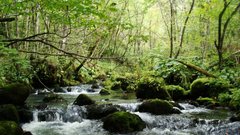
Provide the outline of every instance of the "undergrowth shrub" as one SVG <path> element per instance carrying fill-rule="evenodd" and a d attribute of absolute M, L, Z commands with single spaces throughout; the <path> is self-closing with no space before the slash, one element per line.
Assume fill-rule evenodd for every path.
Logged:
<path fill-rule="evenodd" d="M 29 81 L 32 77 L 31 66 L 29 60 L 25 58 L 17 52 L 17 50 L 5 47 L 1 45 L 0 46 L 0 86 L 6 85 L 9 82 L 24 82 L 29 83 Z"/>
<path fill-rule="evenodd" d="M 168 60 L 161 60 L 155 68 L 156 72 L 157 70 L 157 75 L 165 79 L 166 84 L 171 85 L 179 85 L 185 88 L 185 89 L 189 89 L 190 84 L 198 75 L 195 71 L 191 70 L 184 65 L 176 61 L 170 59 Z"/>

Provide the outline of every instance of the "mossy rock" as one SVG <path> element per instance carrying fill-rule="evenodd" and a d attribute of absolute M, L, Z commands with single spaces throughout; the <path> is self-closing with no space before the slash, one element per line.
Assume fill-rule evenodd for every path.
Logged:
<path fill-rule="evenodd" d="M 76 105 L 83 106 L 84 105 L 88 105 L 95 104 L 95 101 L 93 100 L 85 94 L 80 94 L 74 102 L 73 104 Z"/>
<path fill-rule="evenodd" d="M 171 97 L 174 101 L 179 100 L 180 100 L 184 99 L 186 94 L 186 90 L 180 86 L 178 85 L 168 85 L 164 87 L 167 89 L 165 90 L 167 90 Z"/>
<path fill-rule="evenodd" d="M 25 101 L 28 97 L 31 91 L 32 91 L 32 87 L 30 85 L 21 83 L 15 83 L 17 84 L 12 84 L 5 86 L 7 87 L 1 88 L 0 89 L 0 104 L 9 104 L 20 105 L 24 105 L 25 103 Z"/>
<path fill-rule="evenodd" d="M 106 89 L 105 88 L 101 89 L 102 90 L 98 93 L 101 95 L 110 95 L 110 92 Z"/>
<path fill-rule="evenodd" d="M 172 104 L 167 101 L 159 99 L 152 99 L 144 101 L 140 106 L 139 104 L 138 111 L 141 112 L 148 112 L 152 114 L 159 115 L 172 114 L 177 113 L 181 113 L 179 112 L 175 112 L 177 111 L 173 108 L 174 106 Z"/>
<path fill-rule="evenodd" d="M 0 108 L 0 121 L 13 121 L 17 123 L 19 123 L 19 116 L 17 110 L 15 106 L 11 104 L 4 104 L 6 105 L 1 105 Z"/>
<path fill-rule="evenodd" d="M 12 121 L 0 121 L 0 135 L 23 135 L 23 133 L 24 133 L 22 129 L 16 122 Z"/>
<path fill-rule="evenodd" d="M 202 97 L 218 97 L 219 94 L 225 92 L 229 91 L 230 85 L 227 81 L 219 79 L 209 78 L 200 78 L 194 81 L 193 82 L 190 87 L 191 90 L 190 93 L 191 98 L 196 99 L 201 96 Z"/>
<path fill-rule="evenodd" d="M 143 121 L 138 115 L 127 112 L 119 111 L 121 112 L 116 112 L 112 114 L 109 115 L 103 119 L 103 128 L 113 133 L 117 133 L 124 134 L 131 133 L 137 131 L 142 131 L 146 126 L 146 125 Z"/>
<path fill-rule="evenodd" d="M 113 112 L 124 111 L 124 108 L 120 107 L 119 105 L 105 104 L 101 104 L 99 105 L 91 105 L 87 106 L 87 118 L 90 119 L 99 119 L 105 117 L 110 114 L 115 113 Z"/>
<path fill-rule="evenodd" d="M 154 98 L 164 99 L 168 100 L 172 98 L 171 97 L 168 92 L 165 88 L 164 86 L 165 84 L 163 79 L 161 78 L 156 78 L 148 77 L 144 77 L 146 78 L 142 78 L 137 84 L 136 93 L 136 97 L 142 99 L 156 99 Z"/>
<path fill-rule="evenodd" d="M 213 99 L 208 97 L 200 97 L 196 99 L 198 100 L 197 101 L 199 105 L 209 106 L 210 105 L 215 105 L 216 103 L 217 102 Z"/>

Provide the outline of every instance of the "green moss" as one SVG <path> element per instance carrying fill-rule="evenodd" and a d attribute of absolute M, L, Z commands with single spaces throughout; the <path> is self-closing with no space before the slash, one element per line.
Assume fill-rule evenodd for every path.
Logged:
<path fill-rule="evenodd" d="M 178 85 L 169 85 L 165 86 L 166 89 L 174 101 L 175 100 L 180 100 L 185 98 L 186 90 L 180 86 Z"/>
<path fill-rule="evenodd" d="M 205 105 L 205 106 L 209 105 L 213 105 L 217 103 L 216 102 L 214 99 L 206 97 L 199 97 L 197 100 L 197 102 L 201 105 Z"/>
<path fill-rule="evenodd" d="M 116 112 L 114 113 L 109 115 L 105 118 L 103 120 L 103 128 L 111 132 L 116 133 L 130 133 L 135 131 L 139 131 L 143 130 L 146 126 L 146 125 L 138 115 L 132 114 L 128 112 Z"/>
<path fill-rule="evenodd" d="M 148 112 L 156 115 L 171 114 L 175 113 L 173 107 L 174 106 L 167 101 L 158 99 L 151 99 L 146 101 L 145 101 L 139 106 L 138 111 L 143 112 Z"/>
<path fill-rule="evenodd" d="M 171 99 L 171 97 L 167 91 L 164 86 L 165 84 L 163 79 L 161 78 L 145 77 L 143 79 L 142 77 L 138 83 L 137 82 L 136 94 L 137 98 L 146 99 L 153 99 L 157 98 L 162 99 Z"/>
<path fill-rule="evenodd" d="M 12 121 L 0 121 L 0 135 L 21 135 L 23 134 L 23 130 L 20 128 L 18 124 Z"/>
<path fill-rule="evenodd" d="M 19 116 L 17 110 L 15 106 L 11 104 L 7 104 L 5 105 L 1 105 L 0 108 L 0 121 L 6 121 L 4 120 L 9 121 L 16 121 L 14 122 L 19 123 Z"/>
<path fill-rule="evenodd" d="M 28 84 L 18 83 L 13 83 L 15 84 L 11 84 L 6 86 L 0 90 L 0 104 L 10 104 L 19 105 L 23 105 L 25 101 L 29 95 L 31 90 L 32 90 L 31 86 L 27 85 Z"/>
<path fill-rule="evenodd" d="M 229 91 L 230 86 L 228 82 L 224 80 L 211 78 L 200 78 L 194 81 L 193 82 L 190 87 L 191 88 L 191 92 L 190 93 L 192 98 L 195 99 L 201 96 L 204 97 L 218 97 L 218 94 L 228 91 Z"/>
<path fill-rule="evenodd" d="M 91 98 L 84 94 L 80 94 L 74 102 L 75 105 L 83 106 L 84 105 L 88 105 L 95 104 L 95 101 L 91 99 Z"/>

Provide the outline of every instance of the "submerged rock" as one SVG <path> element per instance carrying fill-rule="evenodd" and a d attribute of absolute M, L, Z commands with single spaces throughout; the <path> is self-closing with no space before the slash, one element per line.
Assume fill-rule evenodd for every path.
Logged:
<path fill-rule="evenodd" d="M 0 121 L 0 135 L 23 135 L 23 133 L 24 133 L 22 129 L 16 122 L 12 121 Z"/>
<path fill-rule="evenodd" d="M 9 104 L 20 105 L 24 105 L 25 103 L 25 101 L 29 95 L 32 90 L 31 86 L 27 85 L 28 84 L 17 83 L 16 84 L 12 84 L 5 87 L 4 88 L 0 88 L 0 104 Z"/>
<path fill-rule="evenodd" d="M 108 115 L 118 111 L 122 111 L 125 109 L 121 107 L 118 105 L 106 104 L 102 104 L 100 105 L 93 105 L 87 106 L 87 118 L 90 119 L 99 119 L 107 116 Z"/>
<path fill-rule="evenodd" d="M 146 125 L 143 121 L 138 115 L 129 113 L 130 112 L 124 112 L 120 111 L 122 112 L 116 112 L 112 114 L 109 115 L 103 119 L 103 128 L 113 133 L 118 133 L 122 134 L 131 133 L 137 131 L 142 131 L 146 126 Z"/>
<path fill-rule="evenodd" d="M 76 105 L 83 106 L 84 105 L 88 105 L 95 104 L 95 101 L 91 99 L 91 98 L 84 94 L 80 94 L 74 102 L 73 104 Z"/>
<path fill-rule="evenodd" d="M 141 112 L 148 112 L 153 114 L 158 115 L 170 114 L 181 113 L 179 110 L 175 109 L 173 105 L 167 101 L 162 100 L 158 99 L 151 99 L 146 101 L 145 101 L 140 105 L 139 106 L 138 111 Z"/>

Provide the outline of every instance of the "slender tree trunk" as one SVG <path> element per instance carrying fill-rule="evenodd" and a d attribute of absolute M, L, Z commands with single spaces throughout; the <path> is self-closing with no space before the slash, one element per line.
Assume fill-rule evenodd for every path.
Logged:
<path fill-rule="evenodd" d="M 177 59 L 179 55 L 182 48 L 183 43 L 184 39 L 184 36 L 188 21 L 193 9 L 195 2 L 195 0 L 192 0 L 192 3 L 190 9 L 186 18 L 184 22 L 183 28 L 181 33 L 180 40 L 179 48 L 175 56 L 175 59 Z"/>
<path fill-rule="evenodd" d="M 219 15 L 218 20 L 218 37 L 217 42 L 215 39 L 214 43 L 217 50 L 218 56 L 218 66 L 220 70 L 222 68 L 223 60 L 223 47 L 226 31 L 229 23 L 232 18 L 237 12 L 240 8 L 240 1 L 234 10 L 227 19 L 224 23 L 222 23 L 224 14 L 229 6 L 231 2 L 232 1 L 228 2 L 225 0 L 224 1 L 224 6 L 222 10 Z"/>
<path fill-rule="evenodd" d="M 169 1 L 170 5 L 170 53 L 169 58 L 172 58 L 173 54 L 174 39 L 173 36 L 173 30 L 175 22 L 174 5 L 175 1 L 175 0 L 172 1 L 172 0 Z"/>

